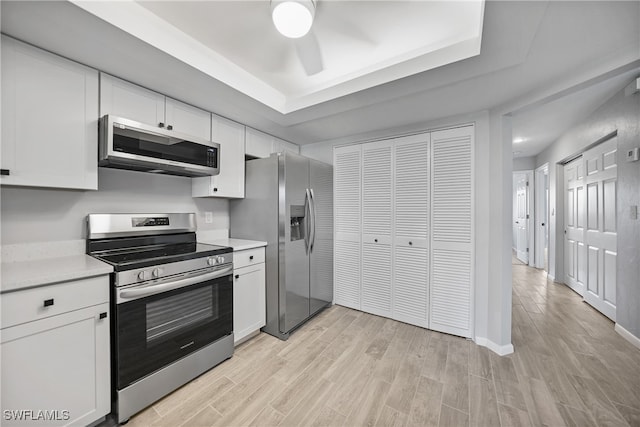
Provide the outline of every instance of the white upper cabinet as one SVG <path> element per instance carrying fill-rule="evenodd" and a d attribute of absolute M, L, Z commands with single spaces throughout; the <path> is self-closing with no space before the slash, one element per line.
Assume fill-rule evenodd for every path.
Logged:
<path fill-rule="evenodd" d="M 272 146 L 272 152 L 282 152 L 287 151 L 296 154 L 300 154 L 300 146 L 281 139 L 273 137 Z"/>
<path fill-rule="evenodd" d="M 288 151 L 296 154 L 300 154 L 300 147 L 297 145 L 249 127 L 246 127 L 246 153 L 248 156 L 260 158 L 268 158 L 272 153 Z"/>
<path fill-rule="evenodd" d="M 211 113 L 197 108 L 128 82 L 106 74 L 100 73 L 100 117 L 108 114 L 140 122 L 152 126 L 156 126 L 209 141 L 211 137 Z"/>
<path fill-rule="evenodd" d="M 2 79 L 2 149 L 0 184 L 7 185 L 97 190 L 97 169 L 98 71 L 3 36 L 1 65 Z"/>
<path fill-rule="evenodd" d="M 246 127 L 246 155 L 259 158 L 265 158 L 270 157 L 272 145 L 272 136 L 249 127 Z"/>
<path fill-rule="evenodd" d="M 210 197 L 243 198 L 245 185 L 245 126 L 216 115 L 212 115 L 212 126 L 211 131 L 212 141 L 220 144 L 220 173 L 212 177 L 192 178 L 192 197 Z"/>
<path fill-rule="evenodd" d="M 201 139 L 211 141 L 211 113 L 173 99 L 167 97 L 165 101 L 165 118 L 167 126 L 170 126 L 174 131 L 195 136 Z"/>

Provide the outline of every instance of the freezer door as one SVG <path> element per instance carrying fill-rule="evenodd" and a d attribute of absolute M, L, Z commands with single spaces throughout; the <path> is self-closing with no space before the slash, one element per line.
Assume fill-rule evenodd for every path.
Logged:
<path fill-rule="evenodd" d="M 313 219 L 310 223 L 315 226 L 315 232 L 311 231 L 310 254 L 310 314 L 312 315 L 332 302 L 333 296 L 333 166 L 313 160 L 309 160 L 310 164 L 310 188 L 312 195 L 312 210 L 315 214 Z"/>
<path fill-rule="evenodd" d="M 307 255 L 309 239 L 309 203 L 307 196 L 309 185 L 309 160 L 303 157 L 286 152 L 279 156 L 279 250 L 280 254 L 279 259 L 280 288 L 279 290 L 280 332 L 287 333 L 304 321 L 309 317 L 309 256 Z"/>

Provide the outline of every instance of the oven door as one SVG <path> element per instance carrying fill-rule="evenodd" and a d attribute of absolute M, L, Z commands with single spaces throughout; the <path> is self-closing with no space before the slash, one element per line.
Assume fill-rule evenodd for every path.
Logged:
<path fill-rule="evenodd" d="M 116 288 L 115 333 L 115 365 L 117 390 L 121 390 L 136 381 L 233 332 L 233 291 L 232 266 L 212 269 L 201 272 L 128 287 Z"/>

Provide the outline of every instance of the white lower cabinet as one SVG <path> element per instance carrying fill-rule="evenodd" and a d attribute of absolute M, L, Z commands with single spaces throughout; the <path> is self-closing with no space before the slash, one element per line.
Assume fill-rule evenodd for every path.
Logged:
<path fill-rule="evenodd" d="M 109 413 L 111 408 L 110 385 L 110 352 L 109 283 L 108 276 L 86 279 L 73 282 L 84 286 L 82 304 L 68 305 L 74 298 L 66 284 L 48 286 L 1 295 L 3 308 L 10 305 L 23 304 L 24 311 L 35 312 L 33 320 L 16 324 L 25 319 L 15 318 L 10 312 L 3 316 L 3 324 L 15 324 L 1 331 L 1 383 L 3 425 L 10 426 L 41 425 L 54 426 L 91 424 Z M 54 311 L 57 307 L 64 307 L 62 314 Z M 86 307 L 87 299 L 92 304 Z M 49 311 L 56 314 L 48 316 Z"/>
<path fill-rule="evenodd" d="M 233 292 L 234 344 L 240 344 L 266 324 L 266 309 L 265 268 L 265 249 L 263 248 L 250 249 L 234 252 L 234 285 Z"/>

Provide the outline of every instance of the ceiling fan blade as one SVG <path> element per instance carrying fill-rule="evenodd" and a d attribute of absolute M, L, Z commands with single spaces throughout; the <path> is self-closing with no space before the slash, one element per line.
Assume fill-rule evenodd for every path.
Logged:
<path fill-rule="evenodd" d="M 311 76 L 321 72 L 324 68 L 320 47 L 317 38 L 312 30 L 306 35 L 301 38 L 295 40 L 295 45 L 298 56 L 303 67 L 307 75 Z"/>

